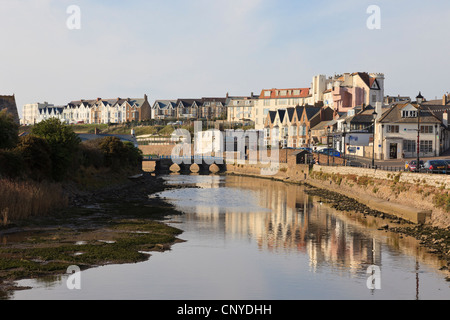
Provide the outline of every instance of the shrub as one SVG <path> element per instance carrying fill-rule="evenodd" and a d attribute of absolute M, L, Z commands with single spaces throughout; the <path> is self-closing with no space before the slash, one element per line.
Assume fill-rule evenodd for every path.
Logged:
<path fill-rule="evenodd" d="M 23 159 L 20 154 L 20 153 L 15 150 L 0 150 L 0 177 L 11 178 L 15 178 L 23 176 L 23 170 L 24 164 Z"/>
<path fill-rule="evenodd" d="M 18 139 L 18 134 L 19 128 L 18 124 L 14 120 L 13 116 L 5 110 L 1 110 L 0 113 L 0 149 L 10 149 L 15 147 L 17 143 Z"/>
<path fill-rule="evenodd" d="M 51 169 L 52 165 L 52 161 L 50 155 L 50 147 L 46 140 L 42 138 L 33 135 L 29 135 L 24 137 L 21 137 L 17 146 L 16 149 L 23 159 L 24 164 L 26 173 L 31 179 L 40 181 L 46 179 L 51 179 L 52 175 Z"/>
<path fill-rule="evenodd" d="M 130 142 L 123 143 L 119 138 L 115 137 L 107 137 L 99 140 L 99 149 L 103 152 L 104 156 L 105 165 L 117 169 L 127 169 L 133 167 L 135 167 L 141 163 L 142 159 L 142 154 L 141 150 L 137 148 Z"/>
<path fill-rule="evenodd" d="M 52 162 L 52 175 L 55 180 L 61 180 L 65 178 L 73 162 L 78 147 L 81 141 L 77 134 L 73 132 L 72 128 L 64 124 L 59 120 L 53 117 L 52 119 L 44 120 L 33 127 L 32 132 L 35 135 L 45 139 L 48 143 L 50 147 L 50 155 Z"/>

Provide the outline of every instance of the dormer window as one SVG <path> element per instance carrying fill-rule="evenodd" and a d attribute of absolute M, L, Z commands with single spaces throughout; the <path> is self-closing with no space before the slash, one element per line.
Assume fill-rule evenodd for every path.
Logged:
<path fill-rule="evenodd" d="M 417 116 L 417 111 L 407 110 L 403 110 L 402 113 L 402 118 L 416 118 Z"/>

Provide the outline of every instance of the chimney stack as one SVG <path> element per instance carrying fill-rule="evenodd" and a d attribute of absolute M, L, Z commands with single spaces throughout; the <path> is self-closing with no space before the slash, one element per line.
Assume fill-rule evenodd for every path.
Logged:
<path fill-rule="evenodd" d="M 444 95 L 442 101 L 442 105 L 446 106 L 445 105 L 447 104 L 448 100 L 448 99 L 447 95 Z"/>

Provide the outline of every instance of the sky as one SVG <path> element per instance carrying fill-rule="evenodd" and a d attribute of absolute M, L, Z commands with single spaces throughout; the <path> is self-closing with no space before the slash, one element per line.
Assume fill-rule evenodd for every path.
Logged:
<path fill-rule="evenodd" d="M 56 105 L 63 105 L 73 100 L 103 98 L 139 98 L 147 94 L 151 103 L 157 99 L 193 98 L 218 96 L 259 94 L 262 89 L 281 88 L 310 87 L 313 76 L 320 74 L 329 76 L 350 72 L 385 73 L 385 95 L 403 95 L 415 97 L 420 90 L 427 99 L 441 98 L 450 88 L 448 77 L 450 66 L 450 0 L 419 1 L 388 0 L 318 0 L 312 1 L 290 0 L 65 0 L 0 0 L 0 95 L 15 95 L 20 115 L 24 104 L 47 101 Z M 373 12 L 366 11 L 372 4 L 380 8 L 379 30 L 368 28 L 367 21 L 373 21 Z M 81 15 L 75 16 L 68 8 L 76 5 Z M 79 22 L 79 28 L 69 28 L 67 22 Z"/>

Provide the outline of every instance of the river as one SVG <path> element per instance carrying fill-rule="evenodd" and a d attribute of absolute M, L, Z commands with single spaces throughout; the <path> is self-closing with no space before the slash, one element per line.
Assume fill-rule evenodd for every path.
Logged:
<path fill-rule="evenodd" d="M 34 287 L 29 290 L 15 292 L 10 299 L 62 299 L 179 300 L 316 300 L 344 299 L 349 300 L 407 300 L 450 299 L 450 285 L 439 270 L 441 261 L 418 246 L 417 241 L 378 229 L 379 225 L 386 222 L 355 214 L 339 212 L 322 203 L 321 199 L 307 195 L 302 186 L 262 179 L 235 176 L 172 175 L 164 177 L 169 184 L 184 184 L 185 188 L 169 190 L 158 194 L 186 214 L 169 218 L 169 223 L 184 231 L 180 236 L 185 242 L 174 245 L 171 250 L 163 253 L 153 253 L 149 261 L 133 264 L 104 266 L 82 271 L 79 278 L 81 286 L 80 290 L 68 290 L 65 275 L 57 278 L 19 281 L 20 285 Z"/>

